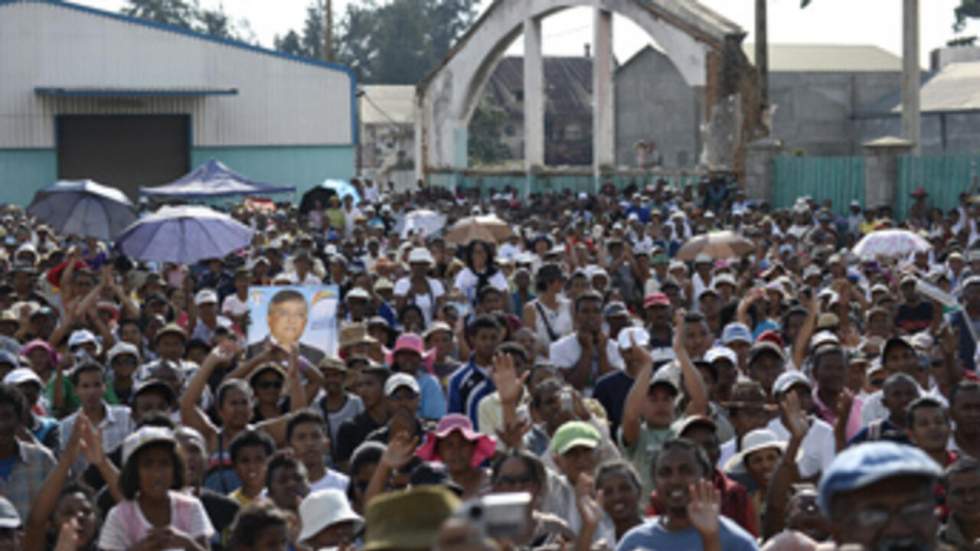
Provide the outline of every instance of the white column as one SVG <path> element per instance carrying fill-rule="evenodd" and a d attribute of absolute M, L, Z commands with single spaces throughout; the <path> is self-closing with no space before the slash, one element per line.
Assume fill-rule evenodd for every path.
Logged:
<path fill-rule="evenodd" d="M 524 90 L 523 94 L 524 108 L 524 123 L 525 137 L 524 142 L 525 166 L 528 170 L 534 165 L 543 166 L 545 157 L 545 96 L 542 45 L 541 20 L 532 18 L 524 21 L 524 55 L 523 68 Z"/>
<path fill-rule="evenodd" d="M 594 16 L 593 100 L 593 148 L 594 168 L 597 190 L 599 185 L 600 167 L 604 165 L 613 165 L 615 161 L 614 147 L 615 139 L 614 127 L 615 113 L 615 98 L 613 85 L 612 22 L 612 12 L 596 8 Z"/>
<path fill-rule="evenodd" d="M 903 0 L 903 64 L 904 68 L 902 82 L 902 121 L 903 137 L 913 144 L 912 154 L 919 154 L 921 150 L 920 81 L 919 10 L 919 0 Z"/>

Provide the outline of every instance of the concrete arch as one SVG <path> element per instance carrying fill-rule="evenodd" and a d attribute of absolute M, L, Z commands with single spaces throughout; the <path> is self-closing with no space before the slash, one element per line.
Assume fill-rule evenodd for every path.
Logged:
<path fill-rule="evenodd" d="M 704 86 L 708 78 L 709 54 L 720 51 L 735 37 L 740 40 L 744 33 L 741 28 L 694 1 L 679 2 L 670 0 L 496 0 L 459 42 L 443 63 L 420 84 L 417 92 L 418 110 L 416 145 L 416 160 L 420 175 L 431 168 L 465 168 L 467 164 L 467 126 L 490 75 L 504 52 L 523 31 L 525 21 L 537 21 L 559 11 L 576 7 L 589 7 L 623 16 L 633 21 L 661 45 L 687 82 L 693 86 Z"/>

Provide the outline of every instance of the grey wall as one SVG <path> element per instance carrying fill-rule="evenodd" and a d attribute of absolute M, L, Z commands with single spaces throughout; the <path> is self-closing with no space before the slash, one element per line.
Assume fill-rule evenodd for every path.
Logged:
<path fill-rule="evenodd" d="M 802 150 L 806 155 L 821 156 L 856 155 L 861 153 L 861 139 L 856 131 L 854 119 L 856 115 L 881 110 L 880 105 L 890 103 L 887 98 L 900 88 L 900 73 L 772 73 L 770 77 L 770 102 L 777 107 L 773 119 L 773 137 L 782 140 L 787 151 Z"/>
<path fill-rule="evenodd" d="M 964 154 L 974 154 L 980 147 L 980 112 L 938 114 L 924 113 L 922 117 L 921 133 L 922 139 L 922 155 Z M 856 120 L 857 131 L 863 141 L 867 141 L 886 136 L 901 136 L 901 119 L 899 114 L 888 116 Z"/>
<path fill-rule="evenodd" d="M 698 132 L 700 113 L 701 94 L 689 87 L 671 61 L 663 54 L 650 48 L 618 70 L 615 76 L 616 128 L 616 163 L 621 166 L 636 166 L 636 158 L 634 146 L 638 141 L 655 142 L 657 147 L 655 155 L 662 158 L 664 167 L 671 168 L 693 167 L 697 162 L 699 153 Z"/>

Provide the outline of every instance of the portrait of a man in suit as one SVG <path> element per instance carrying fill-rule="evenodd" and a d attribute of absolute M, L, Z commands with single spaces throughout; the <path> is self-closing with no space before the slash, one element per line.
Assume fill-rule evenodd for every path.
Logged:
<path fill-rule="evenodd" d="M 280 349 L 287 352 L 299 347 L 299 354 L 315 366 L 325 356 L 321 350 L 300 341 L 306 329 L 309 318 L 309 306 L 303 294 L 295 289 L 281 289 L 273 295 L 268 305 L 266 317 L 269 334 L 265 339 L 248 347 L 247 356 L 252 357 L 260 353 L 270 343 Z"/>

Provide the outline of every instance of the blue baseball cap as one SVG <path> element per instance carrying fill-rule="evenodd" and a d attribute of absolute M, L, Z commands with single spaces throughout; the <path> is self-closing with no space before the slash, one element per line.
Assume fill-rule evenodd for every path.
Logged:
<path fill-rule="evenodd" d="M 829 519 L 831 499 L 837 494 L 861 489 L 886 479 L 907 476 L 916 476 L 935 480 L 941 476 L 942 470 L 937 463 L 917 447 L 886 441 L 878 441 L 853 446 L 836 456 L 820 480 L 818 501 L 822 511 Z"/>
<path fill-rule="evenodd" d="M 722 341 L 726 346 L 734 342 L 744 342 L 748 344 L 753 344 L 753 339 L 750 329 L 744 324 L 740 323 L 729 323 L 723 328 Z"/>

